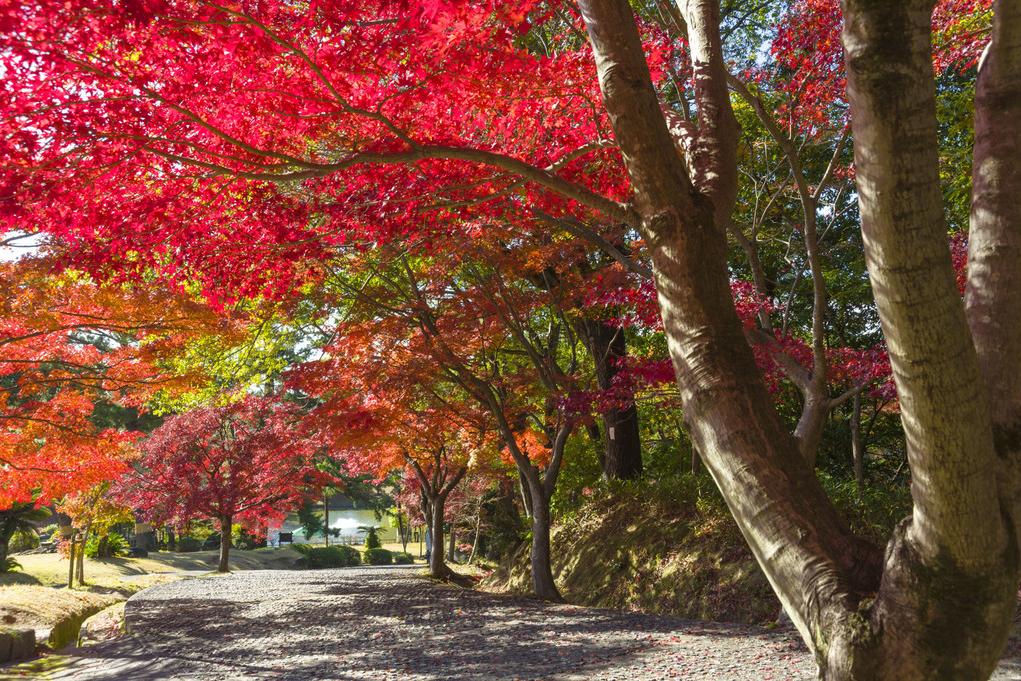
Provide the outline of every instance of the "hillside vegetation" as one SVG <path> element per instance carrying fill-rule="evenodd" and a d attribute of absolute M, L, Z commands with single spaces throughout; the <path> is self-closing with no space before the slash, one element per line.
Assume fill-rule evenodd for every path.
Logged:
<path fill-rule="evenodd" d="M 566 600 L 575 604 L 669 614 L 692 618 L 752 623 L 770 622 L 778 616 L 780 606 L 728 513 L 710 489 L 688 479 L 661 490 L 638 485 L 618 486 L 617 493 L 595 496 L 555 525 L 552 537 L 554 576 Z M 482 584 L 486 589 L 526 594 L 530 587 L 528 545 L 526 541 Z"/>

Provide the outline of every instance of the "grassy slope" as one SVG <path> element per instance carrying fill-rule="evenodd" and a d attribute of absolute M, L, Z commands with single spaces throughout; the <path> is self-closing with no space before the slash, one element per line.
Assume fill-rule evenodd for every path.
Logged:
<path fill-rule="evenodd" d="M 552 541 L 554 575 L 563 595 L 570 603 L 677 615 L 691 618 L 754 623 L 773 621 L 781 608 L 727 511 L 716 503 L 702 503 L 689 490 L 675 489 L 658 493 L 644 488 L 624 491 L 588 502 L 581 510 L 555 527 Z M 530 587 L 527 542 L 513 557 L 485 581 L 483 586 L 494 590 L 526 593 Z"/>

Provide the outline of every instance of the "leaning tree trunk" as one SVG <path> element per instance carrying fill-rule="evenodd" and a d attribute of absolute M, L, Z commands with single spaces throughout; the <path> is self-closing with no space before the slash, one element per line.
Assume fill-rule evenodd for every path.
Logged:
<path fill-rule="evenodd" d="M 219 559 L 217 571 L 221 573 L 225 573 L 229 571 L 229 554 L 231 546 L 231 539 L 232 517 L 229 515 L 223 515 L 220 520 L 220 542 Z"/>
<path fill-rule="evenodd" d="M 718 30 L 719 6 L 712 2 L 684 4 L 695 68 L 701 140 L 692 153 L 693 178 L 676 153 L 652 83 L 631 9 L 625 0 L 582 0 L 581 7 L 593 48 L 606 108 L 633 184 L 638 225 L 649 244 L 665 330 L 690 435 L 768 579 L 806 641 L 818 648 L 816 637 L 837 614 L 855 608 L 858 598 L 876 587 L 881 559 L 878 550 L 854 538 L 837 514 L 778 414 L 761 378 L 734 307 L 726 261 L 726 228 L 736 192 L 737 127 L 730 106 Z"/>
<path fill-rule="evenodd" d="M 638 415 L 636 406 L 633 401 L 626 407 L 613 406 L 600 411 L 605 439 L 603 443 L 604 447 L 600 462 L 604 477 L 608 479 L 635 479 L 642 473 L 642 457 Z M 585 345 L 593 360 L 598 387 L 604 391 L 612 388 L 614 378 L 620 371 L 620 364 L 627 356 L 626 340 L 623 329 L 598 320 L 584 320 L 578 324 L 584 333 Z"/>
<path fill-rule="evenodd" d="M 720 4 L 712 0 L 678 0 L 687 25 L 698 110 L 698 141 L 690 148 L 690 173 L 674 152 L 628 3 L 623 0 L 580 0 L 595 58 L 604 102 L 633 185 L 635 220 L 650 247 L 666 334 L 691 435 L 761 567 L 815 656 L 826 679 L 978 679 L 989 675 L 1004 644 L 1016 593 L 1017 543 L 1003 528 L 1011 504 L 997 499 L 996 459 L 977 361 L 955 285 L 941 213 L 930 36 L 932 1 L 876 2 L 872 0 L 846 0 L 844 32 L 859 195 L 869 270 L 897 382 L 914 481 L 912 517 L 897 530 L 883 562 L 875 550 L 857 540 L 840 520 L 790 434 L 782 426 L 741 333 L 729 291 L 725 231 L 736 192 L 737 127 L 731 110 L 719 31 Z"/>

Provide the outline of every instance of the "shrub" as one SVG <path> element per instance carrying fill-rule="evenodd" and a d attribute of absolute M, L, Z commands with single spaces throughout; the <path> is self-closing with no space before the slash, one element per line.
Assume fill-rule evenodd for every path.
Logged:
<path fill-rule="evenodd" d="M 8 549 L 9 553 L 17 553 L 34 549 L 40 545 L 40 540 L 35 531 L 29 530 L 19 530 L 12 536 L 8 545 Z"/>
<path fill-rule="evenodd" d="M 367 550 L 377 549 L 381 548 L 381 543 L 377 533 L 377 528 L 372 526 L 364 526 L 359 528 L 364 530 L 366 534 L 364 545 Z"/>
<path fill-rule="evenodd" d="M 305 556 L 304 561 L 304 566 L 309 569 L 330 568 L 351 567 L 359 565 L 361 561 L 358 551 L 354 547 L 348 546 L 313 547 L 303 544 L 296 544 L 292 546 Z"/>
<path fill-rule="evenodd" d="M 232 547 L 244 550 L 250 550 L 261 547 L 266 546 L 265 536 L 260 536 L 251 533 L 240 524 L 234 524 L 232 527 L 231 537 Z"/>
<path fill-rule="evenodd" d="M 393 564 L 398 565 L 408 565 L 414 563 L 414 557 L 409 553 L 401 552 L 393 553 Z"/>
<path fill-rule="evenodd" d="M 382 548 L 368 548 L 363 552 L 364 562 L 369 565 L 388 565 L 393 564 L 393 552 Z"/>
<path fill-rule="evenodd" d="M 202 547 L 202 541 L 197 538 L 190 536 L 179 537 L 177 544 L 177 552 L 194 552 L 199 551 Z"/>
<path fill-rule="evenodd" d="M 85 547 L 85 556 L 92 558 L 105 558 L 123 556 L 127 555 L 130 550 L 129 542 L 121 535 L 112 531 L 105 538 L 101 538 L 94 535 L 89 538 Z"/>

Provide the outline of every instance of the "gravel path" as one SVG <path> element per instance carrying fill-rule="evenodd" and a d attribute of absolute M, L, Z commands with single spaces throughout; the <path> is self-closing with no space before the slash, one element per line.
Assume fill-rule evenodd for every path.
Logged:
<path fill-rule="evenodd" d="M 50 677 L 67 681 L 160 680 L 214 681 L 244 679 L 416 681 L 507 679 L 651 681 L 665 679 L 728 681 L 785 681 L 814 678 L 815 667 L 794 634 L 747 627 L 542 603 L 439 586 L 417 576 L 419 568 L 360 568 L 312 571 L 245 571 L 226 576 L 184 580 L 154 587 L 133 597 L 125 608 L 132 637 L 76 651 L 71 666 Z M 1019 679 L 1021 665 L 1012 663 L 995 678 Z"/>

